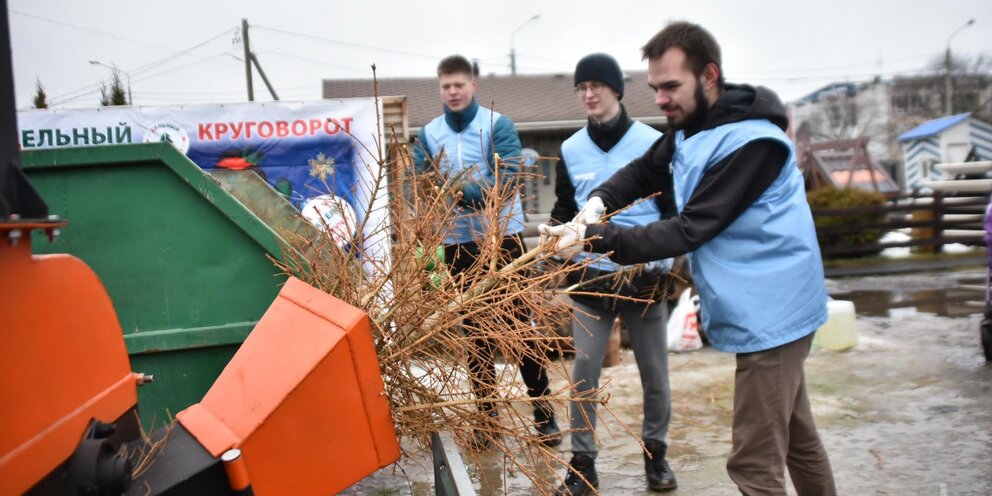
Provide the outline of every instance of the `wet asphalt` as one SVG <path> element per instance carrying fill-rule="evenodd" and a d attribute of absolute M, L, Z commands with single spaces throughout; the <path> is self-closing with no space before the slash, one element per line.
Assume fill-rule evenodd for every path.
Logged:
<path fill-rule="evenodd" d="M 828 289 L 832 297 L 855 302 L 860 343 L 850 351 L 837 352 L 814 348 L 806 364 L 808 387 L 817 424 L 831 459 L 840 495 L 992 495 L 992 365 L 986 363 L 979 344 L 979 326 L 984 308 L 985 269 L 974 267 L 933 272 L 828 279 Z M 670 431 L 669 461 L 678 478 L 679 490 L 667 494 L 708 495 L 738 494 L 724 467 L 730 447 L 734 357 L 707 347 L 699 351 L 670 355 L 670 376 L 673 392 L 673 415 Z M 600 452 L 597 463 L 602 495 L 656 494 L 646 490 L 640 446 L 621 429 L 607 422 L 599 425 Z M 357 485 L 348 494 L 434 494 L 430 459 L 402 460 L 403 471 L 387 468 Z M 639 378 L 631 351 L 623 350 L 620 365 L 603 370 L 603 382 L 609 381 L 610 409 L 633 432 L 639 432 L 641 410 Z M 493 457 L 472 468 L 479 494 L 540 495 L 557 484 L 553 473 L 541 488 L 519 474 L 504 473 L 502 461 Z M 559 455 L 569 459 L 567 435 Z"/>

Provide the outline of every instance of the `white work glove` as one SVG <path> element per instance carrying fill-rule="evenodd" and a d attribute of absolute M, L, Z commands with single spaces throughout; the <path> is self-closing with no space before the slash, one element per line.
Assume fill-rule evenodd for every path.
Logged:
<path fill-rule="evenodd" d="M 538 227 L 541 238 L 541 245 L 549 244 L 551 250 L 568 259 L 583 251 L 583 245 L 585 238 L 586 225 L 575 222 L 570 222 L 556 226 L 550 226 L 546 224 L 542 224 Z"/>
<path fill-rule="evenodd" d="M 656 260 L 646 263 L 643 270 L 647 273 L 658 274 L 664 275 L 672 271 L 674 261 L 674 257 L 661 260 Z"/>
<path fill-rule="evenodd" d="M 606 208 L 602 199 L 597 196 L 592 196 L 586 203 L 571 222 L 587 225 L 595 224 L 600 222 L 602 217 L 606 212 Z"/>

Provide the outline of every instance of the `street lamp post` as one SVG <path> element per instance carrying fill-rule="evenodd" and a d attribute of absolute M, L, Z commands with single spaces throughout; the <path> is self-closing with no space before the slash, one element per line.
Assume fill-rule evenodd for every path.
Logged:
<path fill-rule="evenodd" d="M 952 38 L 966 28 L 974 24 L 976 19 L 970 19 L 968 22 L 958 28 L 948 37 L 945 54 L 945 110 L 948 116 L 953 114 L 952 101 L 952 92 L 953 92 L 951 80 L 951 50 L 950 46 Z"/>
<path fill-rule="evenodd" d="M 511 74 L 515 76 L 517 72 L 516 69 L 516 56 L 514 42 L 514 38 L 515 34 L 523 28 L 539 18 L 541 14 L 536 14 L 512 31 L 510 36 L 511 46 L 510 58 L 511 66 Z"/>
<path fill-rule="evenodd" d="M 89 64 L 94 65 L 102 66 L 110 69 L 114 71 L 119 71 L 124 73 L 127 80 L 128 106 L 133 104 L 131 93 L 130 77 L 128 72 L 124 71 L 116 66 L 106 64 L 96 60 L 88 60 Z"/>

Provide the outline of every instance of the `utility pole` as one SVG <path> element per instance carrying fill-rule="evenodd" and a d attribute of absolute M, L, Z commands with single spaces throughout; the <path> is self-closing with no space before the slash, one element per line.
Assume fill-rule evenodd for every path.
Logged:
<path fill-rule="evenodd" d="M 247 20 L 243 18 L 242 21 L 242 37 L 244 52 L 244 58 L 246 74 L 248 101 L 254 101 L 252 76 L 251 65 L 251 57 L 248 33 L 248 25 Z"/>
<path fill-rule="evenodd" d="M 951 78 L 951 54 L 949 42 L 945 52 L 945 104 L 944 106 L 946 115 L 953 115 L 952 102 L 952 91 L 953 93 Z"/>
<path fill-rule="evenodd" d="M 952 38 L 965 28 L 974 24 L 976 19 L 970 19 L 968 22 L 961 26 L 948 37 L 945 54 L 945 111 L 947 115 L 953 115 L 952 99 L 953 91 L 951 79 L 951 50 L 950 46 Z"/>
<path fill-rule="evenodd" d="M 278 101 L 279 99 L 274 89 L 261 66 L 257 58 L 254 53 L 251 53 L 250 57 L 256 68 L 259 72 L 262 79 L 269 91 L 274 100 Z"/>

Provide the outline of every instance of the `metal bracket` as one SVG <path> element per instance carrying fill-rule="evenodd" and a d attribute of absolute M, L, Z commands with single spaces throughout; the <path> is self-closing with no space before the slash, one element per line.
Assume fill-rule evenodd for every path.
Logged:
<path fill-rule="evenodd" d="M 451 433 L 447 432 L 442 433 L 432 432 L 432 447 L 435 483 L 435 496 L 475 496 L 476 492 Z"/>

